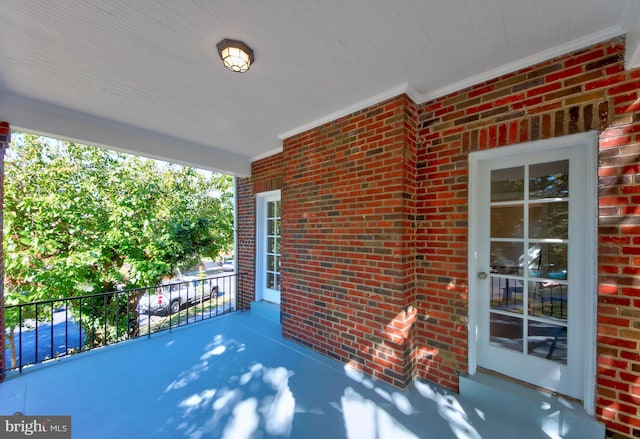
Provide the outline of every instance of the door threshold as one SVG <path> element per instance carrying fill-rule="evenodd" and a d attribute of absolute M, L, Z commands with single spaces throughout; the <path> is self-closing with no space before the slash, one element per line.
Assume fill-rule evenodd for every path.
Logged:
<path fill-rule="evenodd" d="M 251 313 L 268 320 L 281 325 L 281 313 L 280 304 L 270 302 L 263 300 L 251 302 L 251 307 L 250 309 Z"/>
<path fill-rule="evenodd" d="M 559 397 L 573 402 L 576 404 L 582 405 L 584 401 L 549 389 L 508 376 L 492 370 L 483 368 L 478 366 L 477 369 L 477 373 L 491 376 L 497 379 L 506 381 L 532 390 L 551 397 Z"/>
<path fill-rule="evenodd" d="M 583 406 L 581 401 L 559 394 L 548 389 L 538 387 L 489 370 L 479 369 L 474 376 L 460 376 L 459 391 L 461 398 L 474 403 L 477 410 L 483 412 L 488 417 L 506 417 L 541 430 L 550 437 L 589 439 L 602 439 L 605 434 L 605 426 L 588 413 Z"/>

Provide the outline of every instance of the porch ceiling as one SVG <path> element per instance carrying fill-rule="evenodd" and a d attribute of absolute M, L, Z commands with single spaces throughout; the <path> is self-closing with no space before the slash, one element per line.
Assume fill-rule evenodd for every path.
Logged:
<path fill-rule="evenodd" d="M 0 120 L 7 120 L 15 127 L 239 175 L 248 175 L 251 161 L 280 150 L 282 138 L 391 96 L 407 91 L 418 103 L 558 54 L 629 32 L 628 65 L 639 64 L 638 36 L 640 9 L 638 0 L 448 0 L 352 0 L 346 1 L 304 0 L 269 2 L 222 0 L 213 2 L 161 0 L 97 0 L 44 2 L 36 0 L 4 0 L 0 9 Z M 216 52 L 215 43 L 224 38 L 242 39 L 255 50 L 256 64 L 242 76 L 225 70 Z"/>

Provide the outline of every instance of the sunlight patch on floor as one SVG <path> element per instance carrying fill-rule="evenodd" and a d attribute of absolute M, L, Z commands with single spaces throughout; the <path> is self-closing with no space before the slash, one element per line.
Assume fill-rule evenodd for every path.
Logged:
<path fill-rule="evenodd" d="M 193 410 L 199 409 L 209 404 L 210 401 L 212 400 L 216 393 L 216 389 L 208 389 L 198 394 L 194 394 L 180 402 L 179 407 L 185 410 L 185 415 L 189 415 Z"/>
<path fill-rule="evenodd" d="M 231 418 L 225 428 L 222 439 L 250 439 L 259 427 L 260 419 L 257 412 L 258 402 L 256 398 L 250 398 L 240 402 L 234 407 Z"/>
<path fill-rule="evenodd" d="M 411 415 L 415 413 L 415 410 L 410 401 L 405 395 L 398 391 L 394 391 L 390 392 L 379 386 L 375 386 L 373 380 L 365 375 L 361 372 L 348 365 L 344 367 L 345 375 L 357 383 L 363 385 L 365 388 L 374 390 L 378 396 L 391 403 L 395 406 L 395 408 L 405 415 Z"/>
<path fill-rule="evenodd" d="M 263 376 L 264 382 L 270 385 L 276 392 L 276 396 L 265 398 L 264 405 L 265 430 L 268 434 L 279 435 L 289 435 L 291 431 L 292 427 L 295 410 L 295 399 L 292 392 L 289 387 L 288 380 L 293 373 L 282 367 L 266 370 Z"/>
<path fill-rule="evenodd" d="M 374 402 L 363 397 L 351 387 L 345 389 L 341 402 L 344 420 L 348 438 L 353 439 L 374 439 L 383 438 L 406 439 L 418 439 L 418 437 L 400 423 Z"/>
<path fill-rule="evenodd" d="M 431 385 L 417 381 L 415 382 L 416 388 L 422 396 L 435 402 L 437 405 L 439 415 L 448 422 L 451 429 L 458 438 L 473 439 L 482 439 L 482 437 L 471 423 L 464 409 L 454 395 L 435 392 Z"/>
<path fill-rule="evenodd" d="M 209 369 L 209 365 L 207 361 L 203 361 L 195 365 L 188 371 L 182 372 L 178 378 L 170 383 L 165 390 L 165 393 L 175 390 L 183 388 L 192 382 L 198 379 L 202 373 L 207 371 Z"/>
<path fill-rule="evenodd" d="M 196 439 L 213 433 L 229 439 L 248 439 L 255 436 L 260 428 L 268 435 L 287 437 L 291 434 L 296 407 L 296 401 L 289 385 L 289 379 L 294 373 L 284 367 L 266 367 L 261 363 L 255 362 L 236 375 L 230 377 L 225 386 L 218 389 L 212 388 L 186 396 L 177 406 L 181 411 L 182 421 L 177 429 L 184 435 Z M 216 357 L 218 361 L 232 361 L 233 352 L 240 352 L 242 345 L 221 336 L 216 336 L 205 348 L 199 362 L 190 369 L 181 373 L 179 377 L 171 383 L 164 392 L 183 389 L 190 383 L 199 379 L 202 372 L 209 367 L 209 361 Z M 206 421 L 198 423 L 197 419 Z"/>

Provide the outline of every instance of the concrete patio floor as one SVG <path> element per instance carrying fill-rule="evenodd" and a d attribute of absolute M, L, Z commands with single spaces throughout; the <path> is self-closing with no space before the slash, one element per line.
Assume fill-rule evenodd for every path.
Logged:
<path fill-rule="evenodd" d="M 279 325 L 245 312 L 224 316 L 124 343 L 25 369 L 22 374 L 11 372 L 0 386 L 0 415 L 11 415 L 18 412 L 28 415 L 72 415 L 72 438 L 226 438 L 230 439 L 261 438 L 374 438 L 378 439 L 427 438 L 544 438 L 549 436 L 540 430 L 528 431 L 514 421 L 484 410 L 437 386 L 418 380 L 404 392 L 372 379 L 348 367 L 282 338 Z"/>

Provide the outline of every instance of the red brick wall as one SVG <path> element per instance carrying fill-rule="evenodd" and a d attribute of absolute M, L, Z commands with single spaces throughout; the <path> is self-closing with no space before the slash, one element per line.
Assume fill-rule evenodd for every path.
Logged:
<path fill-rule="evenodd" d="M 599 249 L 597 416 L 606 423 L 609 431 L 636 437 L 640 435 L 640 253 L 640 106 L 638 93 L 640 86 L 640 70 L 624 71 L 624 40 L 616 39 L 480 84 L 427 103 L 420 108 L 419 121 L 418 173 L 419 191 L 418 202 L 419 230 L 418 252 L 423 258 L 420 274 L 427 284 L 418 292 L 419 317 L 417 342 L 421 350 L 418 369 L 420 377 L 457 389 L 457 374 L 467 371 L 467 172 L 467 156 L 469 152 L 511 144 L 593 130 L 600 130 L 599 157 Z"/>
<path fill-rule="evenodd" d="M 282 157 L 286 164 L 283 183 L 282 254 L 283 289 L 282 294 L 283 332 L 285 336 L 397 386 L 405 386 L 413 378 L 414 322 L 415 318 L 412 225 L 415 208 L 415 127 L 417 112 L 415 105 L 404 95 L 285 140 Z"/>
<path fill-rule="evenodd" d="M 255 300 L 255 273 L 256 245 L 255 241 L 256 233 L 256 194 L 281 188 L 282 184 L 283 165 L 282 154 L 276 154 L 252 164 L 252 177 L 236 180 L 237 238 L 237 253 L 239 273 L 243 273 L 239 287 L 239 292 L 242 296 L 241 305 L 245 308 L 249 308 L 251 301 Z"/>
<path fill-rule="evenodd" d="M 414 374 L 452 389 L 458 388 L 458 374 L 467 372 L 468 357 L 467 336 L 467 278 L 468 152 L 592 130 L 599 130 L 599 240 L 597 417 L 607 424 L 609 435 L 640 436 L 640 175 L 640 70 L 624 71 L 624 39 L 614 39 L 471 87 L 416 107 L 406 96 L 397 97 L 285 140 L 283 154 L 254 164 L 252 186 L 261 186 L 274 167 L 281 169 L 283 208 L 283 331 L 284 335 L 399 387 L 405 385 Z"/>
<path fill-rule="evenodd" d="M 10 141 L 10 127 L 8 122 L 0 122 L 0 206 L 4 205 L 3 204 L 4 172 L 4 159 L 5 151 Z M 4 282 L 0 283 L 0 382 L 4 379 L 6 367 L 5 360 L 5 344 L 4 309 L 4 290 L 3 286 Z M 0 278 L 4 280 L 4 261 L 3 250 L 0 248 Z M 2 232 L 3 228 L 2 213 L 1 206 L 0 209 L 0 242 L 2 242 Z"/>
<path fill-rule="evenodd" d="M 238 306 L 247 310 L 250 306 L 250 302 L 254 300 L 255 294 L 255 201 L 250 178 L 236 179 L 236 218 L 237 222 L 236 227 L 237 239 L 236 248 L 238 268 L 238 273 L 241 274 L 238 287 L 239 302 Z"/>

